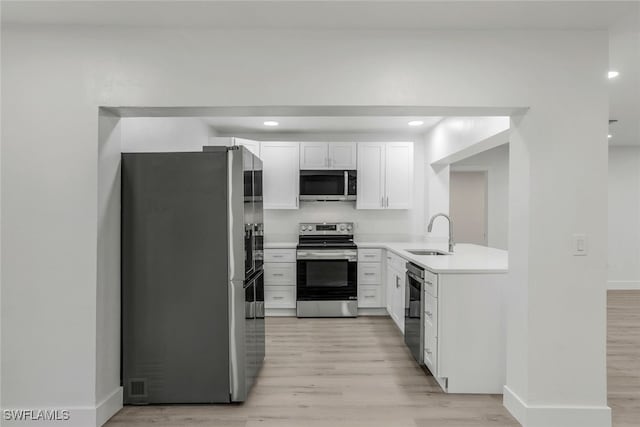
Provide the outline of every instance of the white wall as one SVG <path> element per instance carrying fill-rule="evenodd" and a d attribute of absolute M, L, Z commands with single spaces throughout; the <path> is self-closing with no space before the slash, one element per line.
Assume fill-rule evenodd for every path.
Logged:
<path fill-rule="evenodd" d="M 505 144 L 470 157 L 452 164 L 451 171 L 467 171 L 472 170 L 487 171 L 488 203 L 487 207 L 488 221 L 488 246 L 503 249 L 508 249 L 508 243 L 509 173 L 509 145 Z"/>
<path fill-rule="evenodd" d="M 122 147 L 122 152 L 182 151 L 201 151 L 203 146 L 207 145 L 210 132 L 209 126 L 202 120 L 197 118 L 169 117 L 130 117 L 121 119 Z"/>
<path fill-rule="evenodd" d="M 98 215 L 97 238 L 97 280 L 96 305 L 96 368 L 95 377 L 103 380 L 95 382 L 95 402 L 100 409 L 95 416 L 99 423 L 107 420 L 122 400 L 122 391 L 119 378 L 112 374 L 120 370 L 120 225 L 121 201 L 120 192 L 121 186 L 120 169 L 122 126 L 122 119 L 101 108 L 99 119 L 98 146 Z"/>
<path fill-rule="evenodd" d="M 640 289 L 640 146 L 609 146 L 609 194 L 608 198 L 609 216 L 609 248 L 608 277 L 610 289 Z"/>
<path fill-rule="evenodd" d="M 119 370 L 97 371 L 97 305 L 116 316 L 118 305 L 98 297 L 97 279 L 98 215 L 98 106 L 389 105 L 531 107 L 527 114 L 513 119 L 510 160 L 510 293 L 507 407 L 530 427 L 546 424 L 526 421 L 541 415 L 550 426 L 564 418 L 564 425 L 607 426 L 605 342 L 606 220 L 606 148 L 600 152 L 607 130 L 607 33 L 598 31 L 362 32 L 289 30 L 285 31 L 83 27 L 2 27 L 2 32 L 2 310 L 2 407 L 66 407 L 72 410 L 72 425 L 90 426 L 97 423 L 81 416 L 100 410 L 95 391 L 119 376 Z M 589 231 L 590 255 L 579 259 L 568 256 L 571 234 Z M 559 213 L 547 206 L 565 206 Z"/>
<path fill-rule="evenodd" d="M 425 210 L 427 214 L 426 220 L 440 212 L 449 214 L 449 181 L 450 165 L 489 150 L 508 142 L 508 133 L 510 125 L 508 117 L 451 117 L 443 120 L 431 129 L 425 136 L 425 173 L 427 198 Z M 433 232 L 428 235 L 428 240 L 440 242 L 448 239 L 448 228 L 446 222 L 440 220 L 434 224 Z M 506 246 L 506 233 L 495 236 L 496 247 L 502 248 Z"/>

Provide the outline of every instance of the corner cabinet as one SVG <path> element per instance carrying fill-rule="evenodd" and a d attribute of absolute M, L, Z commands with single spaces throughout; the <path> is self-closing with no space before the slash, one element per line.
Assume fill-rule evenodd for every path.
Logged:
<path fill-rule="evenodd" d="M 263 183 L 264 209 L 298 209 L 299 201 L 299 174 L 300 144 L 296 142 L 261 142 L 260 152 L 263 163 Z"/>
<path fill-rule="evenodd" d="M 413 182 L 413 142 L 389 142 L 387 143 L 361 143 L 357 145 L 357 170 L 358 174 L 357 209 L 408 209 L 412 208 Z"/>
<path fill-rule="evenodd" d="M 307 170 L 327 169 L 344 170 L 356 169 L 357 144 L 352 142 L 302 142 L 300 145 L 300 169 Z"/>

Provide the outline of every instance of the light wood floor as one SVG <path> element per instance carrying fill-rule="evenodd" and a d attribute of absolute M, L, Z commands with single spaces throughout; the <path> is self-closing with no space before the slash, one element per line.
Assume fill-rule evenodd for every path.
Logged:
<path fill-rule="evenodd" d="M 640 291 L 608 291 L 608 346 L 607 350 L 608 380 L 608 399 L 609 405 L 612 409 L 614 427 L 640 427 Z"/>
<path fill-rule="evenodd" d="M 357 319 L 309 319 L 267 318 L 267 358 L 257 383 L 246 402 L 241 405 L 215 405 L 126 407 L 109 421 L 107 426 L 164 427 L 197 426 L 226 427 L 388 427 L 474 427 L 519 426 L 502 405 L 502 396 L 472 395 L 449 395 L 442 393 L 432 377 L 427 376 L 418 368 L 404 345 L 402 336 L 389 318 L 362 317 Z M 613 409 L 614 427 L 628 427 L 640 425 L 640 292 L 609 292 L 609 404 Z"/>

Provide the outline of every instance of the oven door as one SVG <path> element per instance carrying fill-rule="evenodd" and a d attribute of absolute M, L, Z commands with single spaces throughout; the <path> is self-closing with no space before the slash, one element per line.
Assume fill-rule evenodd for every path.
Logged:
<path fill-rule="evenodd" d="M 300 200 L 324 200 L 328 201 L 333 200 L 337 201 L 348 200 L 356 200 L 356 190 L 357 186 L 355 170 L 300 170 Z"/>
<path fill-rule="evenodd" d="M 298 250 L 297 255 L 297 301 L 324 301 L 347 300 L 357 300 L 357 250 L 342 250 L 318 249 L 316 250 Z"/>

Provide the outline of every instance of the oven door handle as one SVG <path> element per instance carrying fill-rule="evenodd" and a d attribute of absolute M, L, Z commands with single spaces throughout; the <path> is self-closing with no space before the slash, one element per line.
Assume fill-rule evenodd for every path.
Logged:
<path fill-rule="evenodd" d="M 297 251 L 297 259 L 306 260 L 314 260 L 331 259 L 342 260 L 355 261 L 357 257 L 357 253 L 355 252 L 348 253 L 340 252 L 307 252 Z"/>
<path fill-rule="evenodd" d="M 348 195 L 349 177 L 348 172 L 346 169 L 344 172 L 344 196 L 347 197 Z"/>

